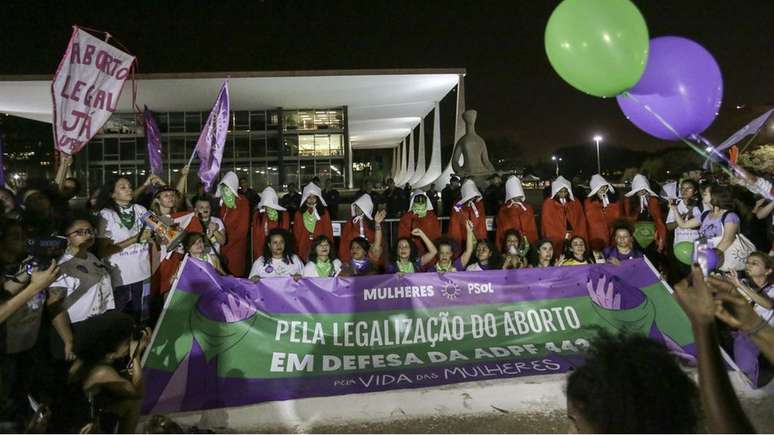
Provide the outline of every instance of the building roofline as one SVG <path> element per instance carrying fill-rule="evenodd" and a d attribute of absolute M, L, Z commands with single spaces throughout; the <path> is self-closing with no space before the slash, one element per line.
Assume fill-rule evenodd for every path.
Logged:
<path fill-rule="evenodd" d="M 192 72 L 170 73 L 143 73 L 135 75 L 137 79 L 142 80 L 187 79 L 206 79 L 231 77 L 232 78 L 260 78 L 283 77 L 305 77 L 383 75 L 411 75 L 434 74 L 456 74 L 466 76 L 466 68 L 406 68 L 404 69 L 347 69 L 325 70 L 271 71 L 242 71 L 220 72 Z M 49 81 L 53 80 L 53 74 L 40 74 L 36 75 L 0 75 L 0 81 Z"/>

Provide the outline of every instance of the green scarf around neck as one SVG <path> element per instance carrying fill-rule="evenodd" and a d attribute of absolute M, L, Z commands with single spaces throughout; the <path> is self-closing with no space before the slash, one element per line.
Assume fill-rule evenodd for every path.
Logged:
<path fill-rule="evenodd" d="M 277 221 L 279 216 L 279 212 L 276 210 L 269 207 L 266 207 L 265 209 L 267 217 L 272 221 Z"/>
<path fill-rule="evenodd" d="M 308 208 L 303 214 L 303 223 L 306 230 L 310 233 L 314 233 L 316 225 L 317 219 L 314 213 L 313 208 L 311 212 Z"/>
<path fill-rule="evenodd" d="M 412 273 L 415 271 L 413 262 L 409 261 L 405 261 L 400 259 L 398 259 L 396 263 L 399 272 L 404 273 Z"/>
<path fill-rule="evenodd" d="M 227 207 L 232 209 L 236 207 L 236 196 L 234 192 L 230 188 L 224 184 L 220 185 L 221 198 L 226 206 Z"/>
<path fill-rule="evenodd" d="M 315 263 L 315 267 L 319 277 L 328 277 L 332 276 L 333 264 L 329 259 L 324 261 L 318 259 Z"/>
<path fill-rule="evenodd" d="M 134 227 L 136 218 L 134 206 L 131 204 L 126 207 L 119 205 L 119 216 L 121 225 L 127 229 L 130 229 Z"/>

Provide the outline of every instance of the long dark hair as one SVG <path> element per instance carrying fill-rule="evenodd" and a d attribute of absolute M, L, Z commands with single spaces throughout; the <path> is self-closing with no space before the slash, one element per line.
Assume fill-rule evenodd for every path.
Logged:
<path fill-rule="evenodd" d="M 396 240 L 395 247 L 393 251 L 393 260 L 397 263 L 399 259 L 398 250 L 398 245 L 401 240 L 405 240 L 409 244 L 410 248 L 409 260 L 412 264 L 416 262 L 418 256 L 416 247 L 412 240 L 408 237 L 401 237 Z"/>
<path fill-rule="evenodd" d="M 553 250 L 553 245 L 551 241 L 547 239 L 540 239 L 533 244 L 529 252 L 528 257 L 528 261 L 531 266 L 535 267 L 539 267 L 540 257 L 540 249 L 543 245 L 547 244 L 551 245 Z M 553 265 L 553 260 L 551 262 Z"/>
<path fill-rule="evenodd" d="M 690 184 L 693 188 L 695 194 L 687 199 L 689 200 L 683 199 L 684 203 L 690 212 L 693 207 L 697 206 L 701 207 L 701 192 L 700 188 L 699 183 L 692 179 L 685 179 L 680 182 L 679 187 L 681 188 L 683 184 Z"/>
<path fill-rule="evenodd" d="M 492 242 L 487 239 L 482 239 L 478 241 L 478 245 L 482 244 L 486 245 L 490 251 L 490 256 L 486 264 L 488 269 L 498 269 L 502 267 L 503 261 L 502 255 L 497 251 L 496 246 Z M 471 259 L 470 264 L 479 263 L 477 252 L 474 252 Z M 476 250 L 478 249 L 476 246 Z"/>
<path fill-rule="evenodd" d="M 590 263 L 594 263 L 594 260 L 591 251 L 588 244 L 584 238 L 580 236 L 575 236 L 565 241 L 564 250 L 564 254 L 566 259 L 573 259 L 581 261 L 575 257 L 572 251 L 572 242 L 579 239 L 579 240 L 583 241 L 585 248 L 584 254 L 582 260 L 586 261 Z"/>
<path fill-rule="evenodd" d="M 278 235 L 282 237 L 284 241 L 283 260 L 286 264 L 290 264 L 295 253 L 294 250 L 294 246 L 292 240 L 288 231 L 281 228 L 275 228 L 270 230 L 265 239 L 263 254 L 264 263 L 270 263 L 272 259 L 270 244 L 271 238 Z"/>
<path fill-rule="evenodd" d="M 502 240 L 499 240 L 504 248 L 504 251 L 508 251 L 507 250 L 506 242 L 509 236 L 516 236 L 518 240 L 518 247 L 520 250 L 523 246 L 523 237 L 520 231 L 519 231 L 514 228 L 509 228 L 504 234 Z"/>
<path fill-rule="evenodd" d="M 108 209 L 112 210 L 118 214 L 120 214 L 120 210 L 118 205 L 115 201 L 112 196 L 114 192 L 116 184 L 119 180 L 123 179 L 132 182 L 126 177 L 121 176 L 107 181 L 100 189 L 100 191 L 96 201 L 96 210 L 99 211 L 103 209 Z"/>
<path fill-rule="evenodd" d="M 328 257 L 331 262 L 335 258 L 333 244 L 329 238 L 324 235 L 320 235 L 313 240 L 311 244 L 310 249 L 308 256 L 309 260 L 314 263 L 317 261 L 317 256 L 316 249 L 321 243 L 326 242 L 330 245 L 330 251 Z"/>
<path fill-rule="evenodd" d="M 88 322 L 90 333 L 83 336 L 75 345 L 74 352 L 83 363 L 80 369 L 76 372 L 73 380 L 81 381 L 89 372 L 92 368 L 118 347 L 123 341 L 131 338 L 134 330 L 134 320 L 127 314 L 115 311 L 110 311 L 94 316 L 84 322 Z"/>
<path fill-rule="evenodd" d="M 731 211 L 735 210 L 735 205 L 733 193 L 729 187 L 715 184 L 710 185 L 711 198 L 710 202 L 713 207 L 717 207 L 723 210 L 727 210 Z"/>

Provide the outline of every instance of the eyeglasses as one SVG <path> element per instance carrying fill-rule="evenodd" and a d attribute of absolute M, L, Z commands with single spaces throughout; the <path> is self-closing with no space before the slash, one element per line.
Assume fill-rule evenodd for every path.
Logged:
<path fill-rule="evenodd" d="M 90 229 L 79 229 L 65 235 L 68 235 L 66 236 L 75 235 L 83 237 L 89 235 L 93 236 L 96 235 L 96 231 L 92 228 L 88 228 Z"/>

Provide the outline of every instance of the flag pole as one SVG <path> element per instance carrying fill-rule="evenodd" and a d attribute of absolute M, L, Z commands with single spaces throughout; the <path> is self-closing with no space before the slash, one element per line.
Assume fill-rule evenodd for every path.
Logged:
<path fill-rule="evenodd" d="M 196 155 L 196 148 L 198 147 L 194 147 L 194 149 L 190 157 L 186 166 L 190 167 L 191 164 Z"/>

